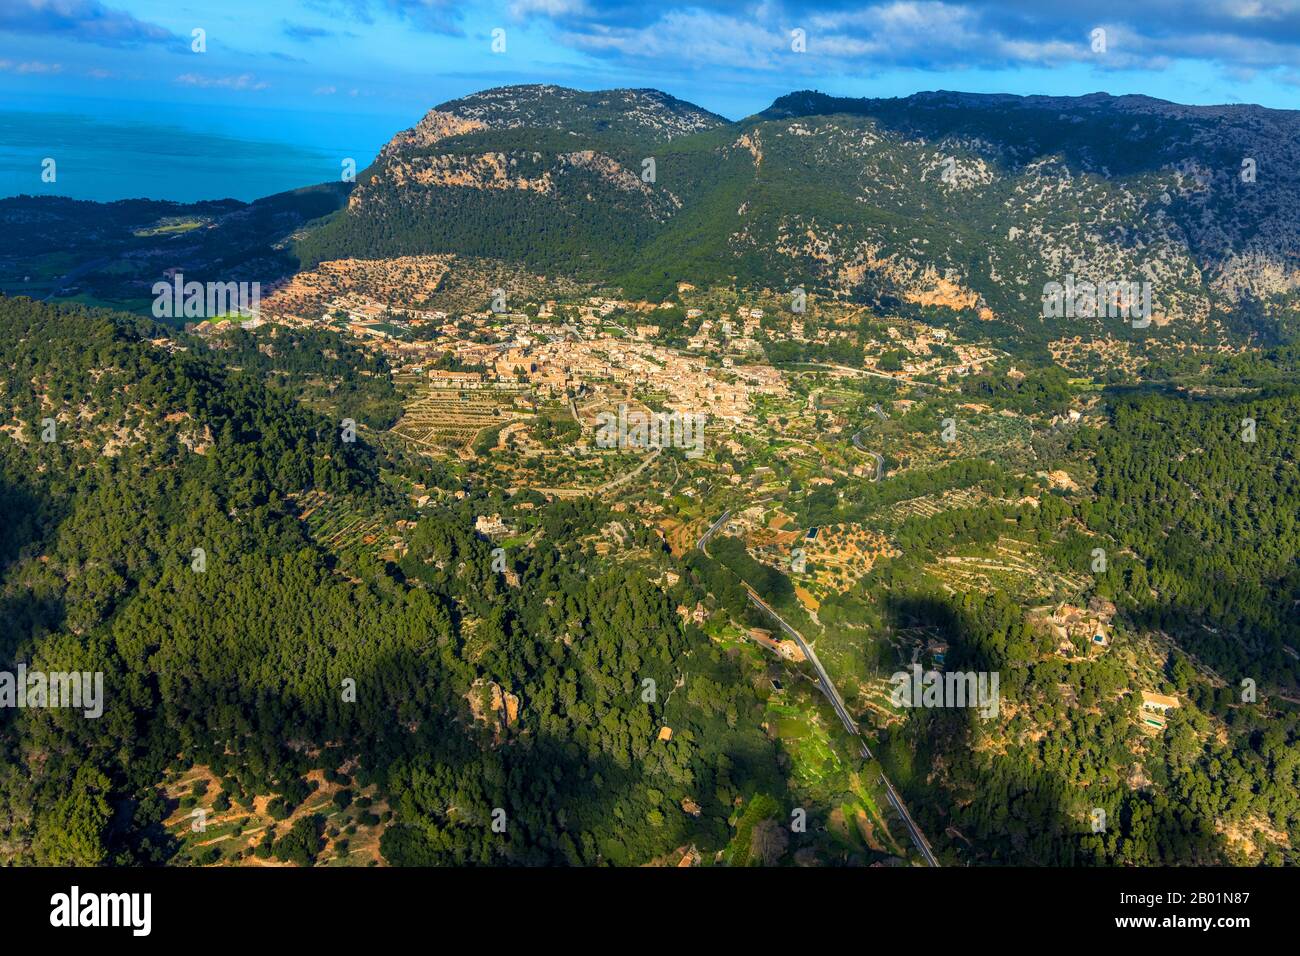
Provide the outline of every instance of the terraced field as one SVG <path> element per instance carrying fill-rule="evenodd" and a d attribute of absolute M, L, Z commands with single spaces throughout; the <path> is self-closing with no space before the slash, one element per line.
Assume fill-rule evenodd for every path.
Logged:
<path fill-rule="evenodd" d="M 300 519 L 306 522 L 312 537 L 336 553 L 357 549 L 373 550 L 388 543 L 388 533 L 380 516 L 362 515 L 350 510 L 343 502 L 319 491 L 313 491 L 300 498 Z"/>
<path fill-rule="evenodd" d="M 905 500 L 891 506 L 891 515 L 901 520 L 914 516 L 931 517 L 945 511 L 957 509 L 968 509 L 987 505 L 996 501 L 1005 503 L 1005 499 L 996 499 L 980 488 L 963 488 Z"/>
<path fill-rule="evenodd" d="M 182 843 L 182 855 L 201 865 L 288 866 L 272 856 L 255 854 L 253 849 L 273 835 L 286 835 L 301 818 L 318 815 L 322 822 L 323 849 L 314 862 L 316 866 L 382 866 L 379 844 L 389 810 L 373 784 L 365 788 L 329 782 L 320 770 L 312 770 L 305 779 L 315 789 L 286 817 L 278 821 L 271 812 L 271 797 L 262 794 L 244 803 L 231 801 L 223 811 L 214 806 L 223 782 L 207 767 L 195 766 L 173 777 L 162 787 L 166 798 L 177 803 L 163 825 Z M 346 791 L 353 800 L 334 799 L 340 791 Z"/>
<path fill-rule="evenodd" d="M 953 592 L 981 592 L 996 588 L 1027 598 L 1056 600 L 1071 597 L 1082 592 L 1090 582 L 1082 575 L 1069 576 L 1050 569 L 1046 560 L 1030 543 L 1003 536 L 991 551 L 975 556 L 947 555 L 927 567 L 928 572 L 941 580 Z"/>
<path fill-rule="evenodd" d="M 909 432 L 900 426 L 886 425 L 880 430 L 879 443 L 892 450 L 888 456 L 896 464 L 890 469 L 894 474 L 916 469 L 924 470 L 952 461 L 976 458 L 994 459 L 1011 463 L 1030 460 L 1033 426 L 1027 418 L 997 414 L 973 414 L 965 409 L 950 413 L 936 414 L 923 432 Z M 946 417 L 954 420 L 954 441 L 942 441 L 941 424 Z"/>
<path fill-rule="evenodd" d="M 813 579 L 815 593 L 824 596 L 829 593 L 846 591 L 867 574 L 881 557 L 893 556 L 899 553 L 884 536 L 858 525 L 836 524 L 821 527 L 816 538 L 810 541 L 805 539 L 800 543 L 806 553 L 807 561 L 818 568 Z"/>
<path fill-rule="evenodd" d="M 894 836 L 888 819 L 881 811 L 881 803 L 857 772 L 840 758 L 835 740 L 810 709 L 815 702 L 811 688 L 791 688 L 790 692 L 769 700 L 765 716 L 769 729 L 791 761 L 791 782 L 796 794 L 817 804 L 833 808 L 826 820 L 827 829 L 836 844 L 849 853 L 872 852 L 904 857 L 907 853 Z"/>
<path fill-rule="evenodd" d="M 391 431 L 403 440 L 421 450 L 468 452 L 477 436 L 486 428 L 499 428 L 512 420 L 511 407 L 515 394 L 485 390 L 466 390 L 426 387 L 407 405 L 401 418 Z"/>

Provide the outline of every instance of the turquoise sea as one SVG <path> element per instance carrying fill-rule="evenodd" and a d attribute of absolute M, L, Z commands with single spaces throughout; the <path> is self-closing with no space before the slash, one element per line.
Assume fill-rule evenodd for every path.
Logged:
<path fill-rule="evenodd" d="M 0 109 L 0 198 L 19 194 L 54 195 L 101 201 L 136 198 L 188 201 L 233 198 L 247 201 L 294 188 L 339 179 L 344 158 L 354 159 L 360 172 L 394 133 L 417 122 L 419 115 L 344 114 L 139 103 L 119 106 L 110 101 L 65 99 L 40 109 Z M 42 182 L 43 160 L 54 158 L 56 181 Z"/>

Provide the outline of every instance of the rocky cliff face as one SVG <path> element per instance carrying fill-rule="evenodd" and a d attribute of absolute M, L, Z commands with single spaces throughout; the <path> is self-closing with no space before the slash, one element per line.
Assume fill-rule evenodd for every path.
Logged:
<path fill-rule="evenodd" d="M 651 274 L 676 282 L 740 279 L 770 286 L 799 285 L 885 307 L 951 311 L 1032 331 L 1066 317 L 1078 329 L 1114 318 L 1048 314 L 1043 293 L 1052 283 L 1131 284 L 1150 292 L 1150 327 L 1200 335 L 1274 327 L 1288 321 L 1300 282 L 1300 172 L 1290 158 L 1300 146 L 1300 114 L 1246 106 L 1186 107 L 1142 97 L 1012 97 L 939 92 L 892 100 L 845 100 L 810 92 L 790 94 L 759 115 L 733 123 L 654 90 L 583 93 L 550 85 L 494 89 L 441 105 L 391 141 L 359 180 L 347 212 L 306 245 L 318 258 L 459 252 L 522 259 L 534 268 L 586 274 L 606 281 Z"/>
<path fill-rule="evenodd" d="M 651 142 L 661 142 L 726 125 L 727 119 L 654 89 L 619 89 L 589 93 L 552 85 L 518 85 L 492 89 L 443 104 L 438 110 L 493 129 L 549 128 L 578 133 L 593 132 L 620 134 Z"/>

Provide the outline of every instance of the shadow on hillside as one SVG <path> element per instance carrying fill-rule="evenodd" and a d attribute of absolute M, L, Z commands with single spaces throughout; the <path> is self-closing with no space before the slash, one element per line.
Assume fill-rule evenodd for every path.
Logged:
<path fill-rule="evenodd" d="M 1149 111 L 1137 112 L 1117 108 L 1121 99 L 1101 94 L 1072 98 L 1028 97 L 974 94 L 939 91 L 892 99 L 860 99 L 831 97 L 819 94 L 792 94 L 773 105 L 795 115 L 850 115 L 871 118 L 883 128 L 909 139 L 980 141 L 1012 156 L 1017 169 L 1045 156 L 1060 155 L 1073 167 L 1114 176 L 1133 176 L 1159 170 L 1185 156 L 1188 142 L 1216 120 L 1162 116 Z M 1225 151 L 1221 158 L 1229 169 L 1239 166 L 1240 158 Z M 776 118 L 760 114 L 753 119 Z"/>
<path fill-rule="evenodd" d="M 1174 805 L 1157 791 L 1079 786 L 1065 768 L 1055 771 L 1053 754 L 1030 744 L 1025 756 L 1002 741 L 990 740 L 977 710 L 944 707 L 914 709 L 903 727 L 887 735 L 879 757 L 935 847 L 969 862 L 1028 865 L 1073 865 L 1211 863 L 1226 860 L 1227 843 L 1215 829 L 1216 821 L 1182 805 Z M 950 644 L 944 671 L 1005 671 L 1005 663 L 992 660 L 968 631 L 958 608 L 938 596 L 906 596 L 890 600 L 886 609 L 898 627 L 932 627 Z M 1098 835 L 1091 830 L 1094 809 L 1106 811 L 1106 832 Z M 953 826 L 972 846 L 947 831 Z"/>
<path fill-rule="evenodd" d="M 45 525 L 52 520 L 51 505 L 47 498 L 27 486 L 11 481 L 0 474 L 0 666 L 7 667 L 24 643 L 57 626 L 62 613 L 62 604 L 39 595 L 26 584 L 7 580 L 25 551 L 45 536 Z"/>

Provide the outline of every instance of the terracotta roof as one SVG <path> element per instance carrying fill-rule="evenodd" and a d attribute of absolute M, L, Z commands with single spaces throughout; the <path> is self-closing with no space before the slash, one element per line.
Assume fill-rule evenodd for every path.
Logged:
<path fill-rule="evenodd" d="M 1180 704 L 1177 698 L 1157 693 L 1144 690 L 1142 692 L 1143 704 L 1167 708 L 1178 708 Z"/>

